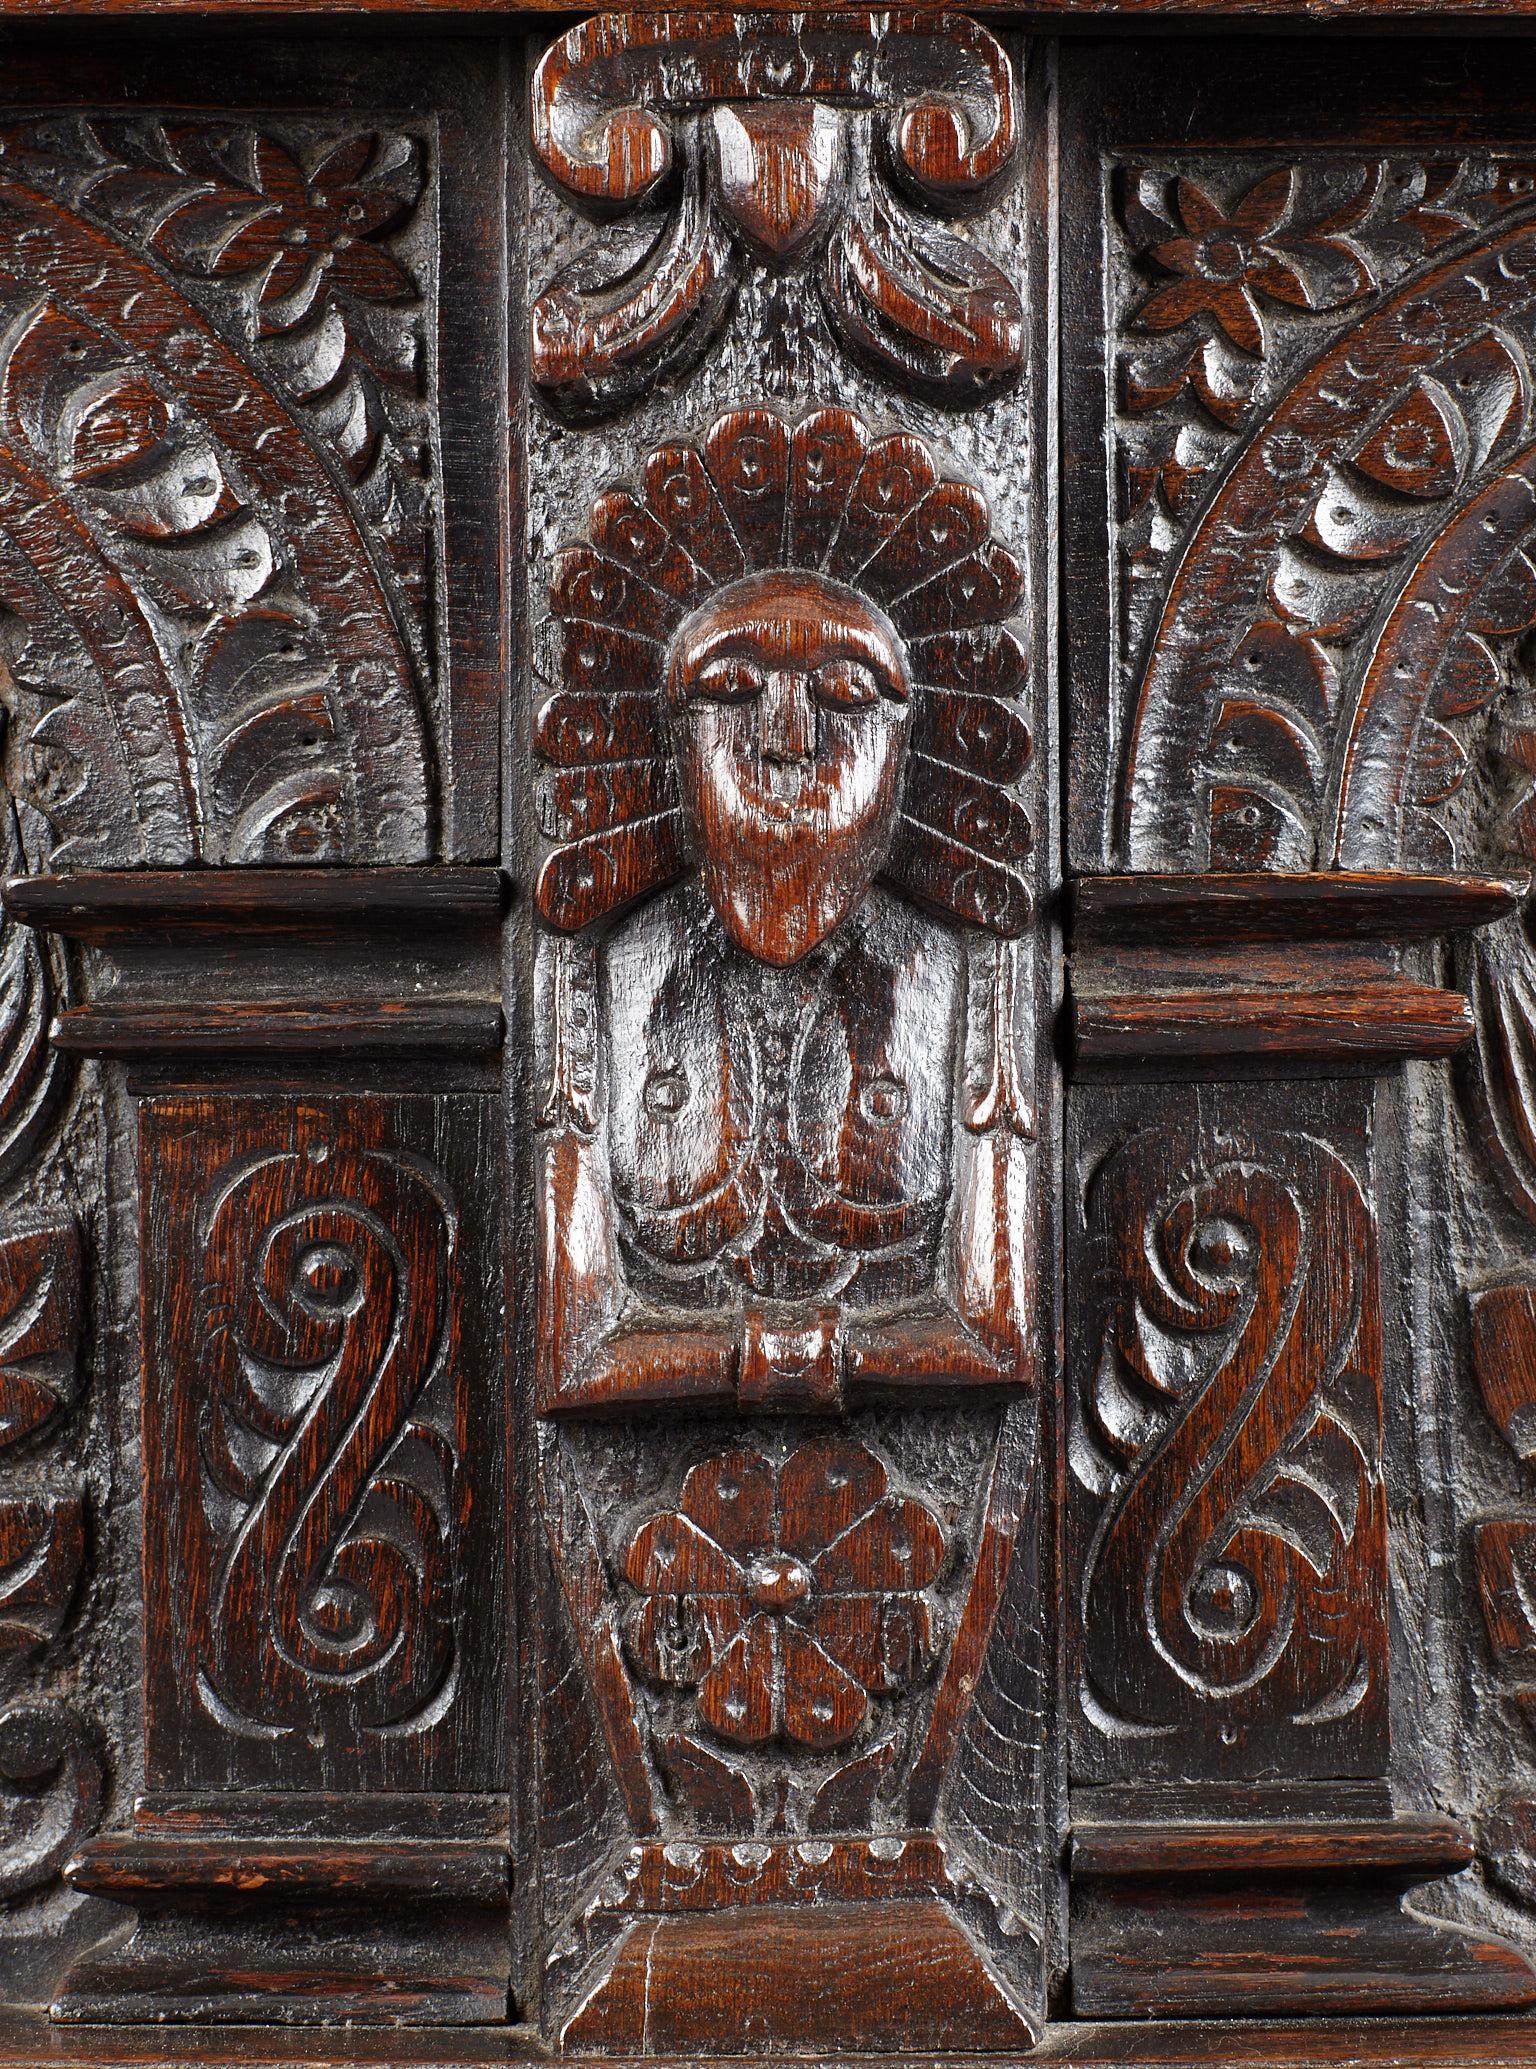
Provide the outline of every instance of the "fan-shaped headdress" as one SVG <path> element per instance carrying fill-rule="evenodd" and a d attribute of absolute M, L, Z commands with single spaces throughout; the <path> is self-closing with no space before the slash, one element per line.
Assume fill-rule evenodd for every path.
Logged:
<path fill-rule="evenodd" d="M 1022 932 L 1031 908 L 1022 870 L 1030 823 L 1009 789 L 1029 759 L 1030 732 L 1015 706 L 1025 684 L 1025 650 L 1009 619 L 1023 601 L 1022 568 L 991 536 L 987 503 L 971 485 L 944 477 L 924 442 L 907 433 L 874 439 L 854 413 L 824 408 L 792 428 L 767 409 L 723 413 L 699 445 L 662 445 L 645 458 L 639 492 L 611 488 L 593 502 L 587 542 L 558 553 L 551 582 L 556 690 L 538 713 L 534 744 L 548 768 L 545 829 L 557 843 L 541 870 L 536 897 L 543 916 L 558 929 L 577 930 L 682 874 L 691 864 L 662 695 L 668 645 L 681 622 L 730 582 L 775 568 L 819 572 L 881 606 L 906 645 L 915 707 L 901 813 L 882 875 L 922 903 L 1001 936 Z"/>

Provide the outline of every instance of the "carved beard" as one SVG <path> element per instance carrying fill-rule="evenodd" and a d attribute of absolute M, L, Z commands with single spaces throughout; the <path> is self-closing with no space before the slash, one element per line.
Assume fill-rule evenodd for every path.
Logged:
<path fill-rule="evenodd" d="M 886 859 L 899 807 L 910 712 L 905 654 L 887 619 L 867 600 L 817 575 L 782 570 L 735 584 L 680 629 L 668 674 L 679 780 L 703 886 L 731 938 L 754 958 L 779 966 L 795 963 L 827 937 L 860 902 Z"/>

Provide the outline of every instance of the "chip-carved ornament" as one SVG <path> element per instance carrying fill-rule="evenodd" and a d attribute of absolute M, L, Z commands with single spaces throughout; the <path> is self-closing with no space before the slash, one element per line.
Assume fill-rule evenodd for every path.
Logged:
<path fill-rule="evenodd" d="M 1536 613 L 1530 510 L 1536 471 L 1536 245 L 1528 167 L 1493 162 L 1477 181 L 1462 167 L 1429 210 L 1422 167 L 1341 183 L 1340 206 L 1319 221 L 1291 219 L 1299 178 L 1275 172 L 1232 202 L 1225 219 L 1189 180 L 1177 182 L 1178 205 L 1204 232 L 1153 246 L 1153 263 L 1192 275 L 1155 286 L 1137 321 L 1204 320 L 1220 339 L 1262 349 L 1259 295 L 1299 297 L 1304 266 L 1335 283 L 1332 303 L 1315 288 L 1308 319 L 1330 319 L 1325 341 L 1280 385 L 1261 383 L 1261 407 L 1233 402 L 1216 489 L 1168 530 L 1168 575 L 1151 614 L 1119 798 L 1124 858 L 1135 869 L 1453 868 L 1466 836 L 1463 778 L 1485 732 L 1495 751 L 1518 760 L 1523 674 L 1519 642 Z M 1372 299 L 1371 238 L 1391 227 L 1424 249 Z M 1191 392 L 1193 360 L 1178 382 L 1210 422 L 1223 414 L 1208 370 Z M 1219 257 L 1245 278 L 1209 279 Z M 1368 226 L 1390 189 L 1395 215 Z M 1152 382 L 1138 392 L 1153 405 L 1169 398 Z"/>
<path fill-rule="evenodd" d="M 1019 120 L 1009 58 L 989 32 L 961 16 L 917 12 L 717 16 L 685 12 L 597 16 L 571 30 L 547 51 L 532 80 L 532 141 L 539 160 L 560 191 L 587 213 L 621 219 L 544 288 L 532 310 L 532 375 L 551 405 L 572 418 L 595 417 L 630 402 L 701 357 L 726 320 L 749 262 L 813 278 L 827 320 L 844 347 L 886 379 L 951 405 L 984 400 L 1016 377 L 1023 347 L 1023 308 L 1014 282 L 972 241 L 936 223 L 986 206 L 1016 160 Z"/>
<path fill-rule="evenodd" d="M 435 847 L 437 795 L 424 703 L 426 651 L 413 592 L 427 559 L 422 501 L 405 486 L 383 396 L 416 373 L 393 362 L 368 325 L 415 337 L 421 295 L 376 237 L 404 213 L 413 177 L 372 132 L 311 151 L 304 168 L 274 139 L 220 134 L 148 123 L 105 130 L 10 127 L 0 139 L 0 291 L 17 309 L 0 345 L 0 680 L 22 714 L 58 865 L 423 860 Z M 423 417 L 412 397 L 401 422 Z"/>
<path fill-rule="evenodd" d="M 539 976 L 546 1033 L 540 1401 L 546 1412 L 631 1402 L 719 1400 L 761 1410 L 827 1409 L 852 1393 L 1008 1384 L 1026 1375 L 1024 1312 L 1032 1263 L 1032 1103 L 1021 1079 L 1031 827 L 1017 788 L 1029 760 L 1019 563 L 991 538 L 987 503 L 911 435 L 876 436 L 851 412 L 824 408 L 793 425 L 762 409 L 723 414 L 696 444 L 680 439 L 647 455 L 638 487 L 606 490 L 592 506 L 587 540 L 557 554 L 551 580 L 550 695 L 535 720 L 551 848 L 538 879 L 537 906 L 551 930 Z"/>

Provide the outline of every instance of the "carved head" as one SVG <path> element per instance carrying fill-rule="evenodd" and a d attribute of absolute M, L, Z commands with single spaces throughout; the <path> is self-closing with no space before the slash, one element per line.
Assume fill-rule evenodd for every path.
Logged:
<path fill-rule="evenodd" d="M 859 902 L 878 873 L 922 903 L 1001 935 L 1021 932 L 1030 908 L 1022 873 L 1030 827 L 1010 789 L 1029 757 L 1029 731 L 1014 706 L 1026 677 L 1022 643 L 1008 621 L 1023 594 L 1019 565 L 990 538 L 987 505 L 974 487 L 943 476 L 925 444 L 908 434 L 873 438 L 853 413 L 828 408 L 792 427 L 764 409 L 721 415 L 699 445 L 665 445 L 645 457 L 640 488 L 607 490 L 592 507 L 588 541 L 558 553 L 550 589 L 554 639 L 546 667 L 559 686 L 538 714 L 534 743 L 546 767 L 546 830 L 555 840 L 536 892 L 543 917 L 562 930 L 582 927 L 693 868 L 736 944 L 767 963 L 791 964 L 824 939 Z"/>
<path fill-rule="evenodd" d="M 682 622 L 669 647 L 666 688 L 681 795 L 705 889 L 728 932 L 748 952 L 775 965 L 793 963 L 826 937 L 864 895 L 888 853 L 898 807 L 910 719 L 911 684 L 904 647 L 884 611 L 855 592 L 818 574 L 775 569 L 734 582 Z"/>

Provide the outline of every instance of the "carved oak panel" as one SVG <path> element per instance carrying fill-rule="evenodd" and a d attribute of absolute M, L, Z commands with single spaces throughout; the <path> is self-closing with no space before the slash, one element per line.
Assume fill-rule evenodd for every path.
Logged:
<path fill-rule="evenodd" d="M 1229 1092 L 1160 1097 L 1155 1125 L 1143 1125 L 1145 1100 L 1105 1097 L 1081 1118 L 1081 1265 L 1070 1296 L 1076 1345 L 1068 1440 L 1073 1479 L 1071 1573 L 1082 1622 L 1073 1629 L 1076 1771 L 1083 1780 L 1380 1775 L 1387 1758 L 1387 1566 L 1381 1311 L 1367 1104 L 1343 1092 L 1290 1101 L 1285 1127 L 1251 1120 Z"/>
<path fill-rule="evenodd" d="M 940 8 L 473 18 L 442 34 L 14 39 L 0 86 L 0 837 L 10 884 L 0 925 L 0 1994 L 51 2005 L 54 2039 L 0 2032 L 4 2060 L 98 2059 L 101 2027 L 187 2025 L 170 2055 L 323 2054 L 245 2028 L 372 2025 L 369 2056 L 442 2058 L 998 2057 L 1516 2060 L 1526 2024 L 1457 2037 L 1427 2014 L 1536 2011 L 1536 935 L 1527 906 L 1536 764 L 1536 106 L 1523 44 L 1029 37 Z"/>
<path fill-rule="evenodd" d="M 146 1606 L 152 1645 L 146 1683 L 146 1779 L 152 1788 L 494 1787 L 500 1778 L 501 1657 L 472 1638 L 503 1621 L 505 1403 L 497 1369 L 486 1177 L 495 1171 L 494 1105 L 481 1099 L 286 1099 L 164 1095 L 141 1109 L 140 1152 L 146 1233 L 143 1297 Z"/>

